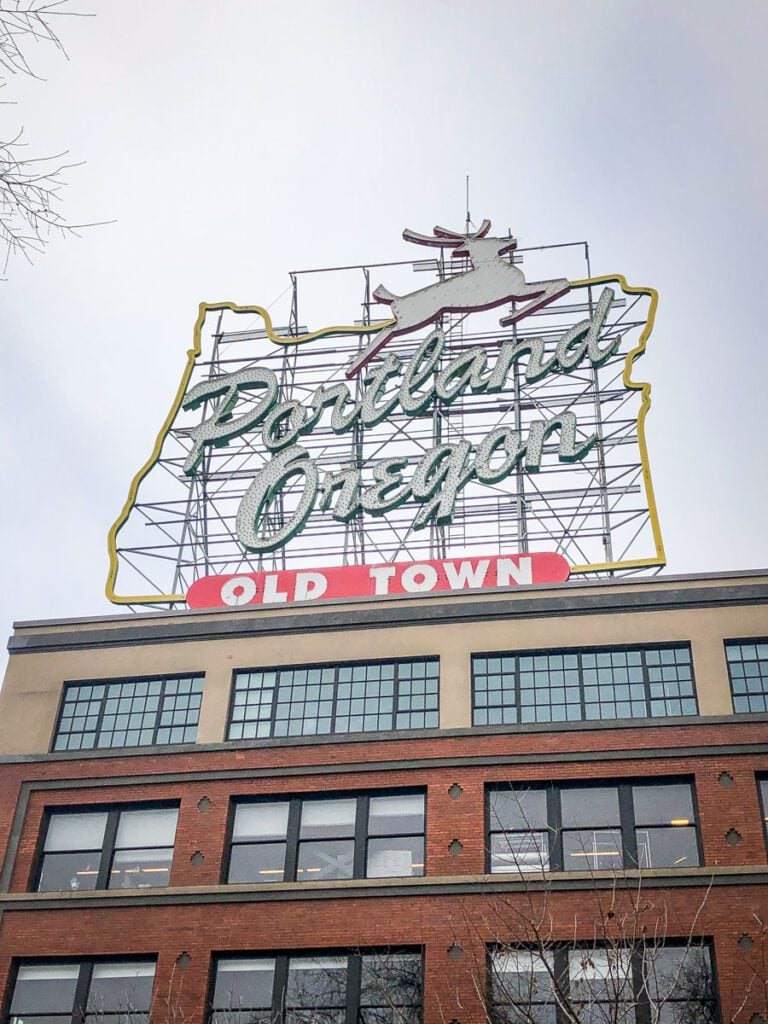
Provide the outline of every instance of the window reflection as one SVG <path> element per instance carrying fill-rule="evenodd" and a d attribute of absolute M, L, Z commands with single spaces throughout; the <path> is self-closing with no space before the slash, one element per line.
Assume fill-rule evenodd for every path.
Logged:
<path fill-rule="evenodd" d="M 297 1024 L 344 1024 L 345 1020 L 356 1019 L 362 1024 L 420 1024 L 422 1011 L 422 959 L 420 953 L 388 950 L 347 954 L 283 955 L 272 958 L 253 957 L 219 960 L 216 965 L 212 1020 L 213 1024 L 266 1024 L 281 1015 L 282 1021 Z"/>
<path fill-rule="evenodd" d="M 94 890 L 104 888 L 142 888 L 169 885 L 178 807 L 168 808 L 130 809 L 113 808 L 105 811 L 81 813 L 55 812 L 49 816 L 38 880 L 38 891 Z"/>
<path fill-rule="evenodd" d="M 65 686 L 60 717 L 57 726 L 53 749 L 57 751 L 173 744 L 195 742 L 202 695 L 203 677 L 190 676 L 174 678 L 143 680 L 117 680 L 101 683 L 73 683 Z"/>
<path fill-rule="evenodd" d="M 562 1020 L 578 1019 L 586 1024 L 690 1024 L 712 1024 L 719 1019 L 709 947 L 687 943 L 660 945 L 639 942 L 625 947 L 601 948 L 598 944 L 581 948 L 557 947 L 539 952 L 513 947 L 492 951 L 490 959 L 491 1020 L 514 1024 L 553 1024 Z M 558 978 L 559 992 L 555 992 L 552 978 Z"/>
<path fill-rule="evenodd" d="M 359 877 L 397 877 L 423 875 L 425 868 L 424 828 L 424 794 L 407 792 L 398 794 L 329 798 L 296 798 L 280 801 L 240 803 L 236 804 L 228 878 L 230 882 L 326 881 Z M 296 837 L 289 843 L 289 833 Z"/>
<path fill-rule="evenodd" d="M 119 1021 L 123 1024 L 147 1024 L 152 998 L 155 964 L 147 961 L 99 961 L 43 964 L 21 964 L 18 970 L 11 999 L 10 1024 L 55 1024 L 81 1024 L 83 1008 L 77 1009 L 75 997 L 78 988 L 86 993 L 85 1024 L 95 1024 L 99 1021 Z"/>
<path fill-rule="evenodd" d="M 234 740 L 262 737 L 313 735 L 438 727 L 439 721 L 439 661 L 435 658 L 419 658 L 414 660 L 282 667 L 264 670 L 235 672 L 233 702 L 227 737 Z"/>
<path fill-rule="evenodd" d="M 699 866 L 700 860 L 692 787 L 689 783 L 661 781 L 648 783 L 582 786 L 569 785 L 544 787 L 508 786 L 488 793 L 489 827 L 488 848 L 491 872 L 576 871 L 600 871 L 636 867 L 654 869 Z"/>
<path fill-rule="evenodd" d="M 108 888 L 140 888 L 154 886 L 165 886 L 169 882 L 174 840 L 178 814 L 178 808 L 125 811 L 120 814 Z"/>
<path fill-rule="evenodd" d="M 681 645 L 672 647 L 621 648 L 479 654 L 472 657 L 473 724 L 481 725 L 625 719 L 698 714 L 690 648 Z"/>
<path fill-rule="evenodd" d="M 768 640 L 747 642 L 735 641 L 726 643 L 725 647 L 735 713 L 752 712 L 762 712 L 768 710 Z"/>

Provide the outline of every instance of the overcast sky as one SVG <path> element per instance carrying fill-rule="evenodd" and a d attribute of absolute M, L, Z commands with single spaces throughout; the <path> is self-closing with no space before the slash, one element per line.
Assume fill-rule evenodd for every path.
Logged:
<path fill-rule="evenodd" d="M 70 172 L 65 206 L 72 221 L 115 221 L 54 242 L 32 267 L 13 261 L 0 288 L 3 330 L 0 542 L 3 546 L 0 633 L 8 634 L 12 620 L 105 613 L 106 534 L 171 404 L 200 300 L 268 304 L 285 290 L 291 268 L 410 258 L 401 230 L 463 225 L 465 174 L 471 174 L 471 216 L 514 231 L 521 246 L 588 239 L 594 273 L 623 272 L 631 283 L 656 285 L 662 296 L 656 330 L 638 375 L 654 383 L 648 428 L 654 478 L 671 573 L 767 567 L 765 295 L 768 7 L 763 0 L 686 0 L 474 1 L 187 0 L 71 2 L 96 17 L 62 19 L 58 30 L 70 58 L 38 46 L 31 59 L 44 80 L 15 79 L 3 93 L 18 104 L 0 106 L 4 138 L 23 125 L 31 156 L 66 151 L 84 166 Z"/>

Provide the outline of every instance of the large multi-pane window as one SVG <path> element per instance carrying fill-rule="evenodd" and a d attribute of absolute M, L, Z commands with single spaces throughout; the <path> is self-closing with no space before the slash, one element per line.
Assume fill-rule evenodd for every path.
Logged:
<path fill-rule="evenodd" d="M 508 948 L 492 951 L 490 959 L 490 1019 L 498 1024 L 558 1024 L 578 1020 L 595 1024 L 650 1024 L 715 1024 L 719 1019 L 710 948 L 695 942 L 583 948 Z"/>
<path fill-rule="evenodd" d="M 490 872 L 590 871 L 635 868 L 662 868 L 699 866 L 700 858 L 692 785 L 684 781 L 654 781 L 611 784 L 529 786 L 511 785 L 488 790 L 488 855 Z"/>
<path fill-rule="evenodd" d="M 728 641 L 725 646 L 734 710 L 736 712 L 762 712 L 768 710 L 768 639 L 760 641 Z"/>
<path fill-rule="evenodd" d="M 477 725 L 624 719 L 698 714 L 690 648 L 686 645 L 675 646 L 513 653 L 478 654 L 472 657 L 473 723 Z"/>
<path fill-rule="evenodd" d="M 142 960 L 22 963 L 18 966 L 9 1011 L 9 1024 L 147 1024 L 152 1001 L 152 991 L 155 968 L 154 962 Z"/>
<path fill-rule="evenodd" d="M 438 707 L 439 663 L 437 657 L 412 660 L 316 666 L 300 666 L 235 672 L 228 739 L 295 736 L 437 727 L 439 723 Z"/>
<path fill-rule="evenodd" d="M 195 741 L 202 693 L 203 679 L 199 676 L 105 682 L 70 683 L 65 688 L 53 746 L 54 751 L 174 744 Z"/>
<path fill-rule="evenodd" d="M 367 794 L 345 797 L 302 798 L 297 797 L 280 800 L 239 802 L 235 805 L 228 876 L 228 882 L 322 881 L 332 879 L 417 876 L 424 875 L 424 837 L 425 799 L 423 793 L 401 792 L 387 795 Z"/>
<path fill-rule="evenodd" d="M 48 817 L 37 879 L 37 891 L 84 890 L 168 886 L 178 814 L 178 807 L 108 808 L 101 810 L 51 812 Z"/>
<path fill-rule="evenodd" d="M 420 953 L 407 951 L 380 951 L 349 954 L 282 955 L 275 957 L 250 957 L 222 958 L 216 961 L 212 1003 L 211 1024 L 270 1024 L 278 1019 L 284 1024 L 344 1024 L 352 1019 L 361 1024 L 420 1024 L 422 1012 L 422 959 Z"/>

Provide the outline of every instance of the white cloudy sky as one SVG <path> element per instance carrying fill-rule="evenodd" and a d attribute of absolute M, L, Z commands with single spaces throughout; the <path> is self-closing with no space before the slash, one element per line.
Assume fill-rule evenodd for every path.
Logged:
<path fill-rule="evenodd" d="M 106 532 L 170 405 L 199 300 L 268 303 L 286 288 L 289 268 L 408 257 L 401 228 L 462 223 L 465 173 L 472 176 L 472 219 L 512 228 L 522 245 L 589 239 L 595 273 L 623 271 L 631 282 L 656 285 L 662 294 L 659 321 L 642 373 L 655 384 L 649 438 L 669 565 L 674 572 L 767 566 L 765 297 L 768 8 L 763 0 L 562 0 L 524 4 L 510 0 L 292 0 L 155 0 L 71 0 L 97 16 L 63 20 L 59 30 L 70 60 L 39 46 L 32 59 L 44 80 L 13 80 L 3 94 L 18 104 L 0 107 L 3 138 L 23 124 L 32 155 L 66 150 L 85 165 L 72 172 L 65 202 L 72 220 L 116 222 L 52 244 L 32 267 L 13 262 L 0 289 L 3 331 L 0 543 L 3 547 L 0 634 L 16 619 L 105 613 Z"/>

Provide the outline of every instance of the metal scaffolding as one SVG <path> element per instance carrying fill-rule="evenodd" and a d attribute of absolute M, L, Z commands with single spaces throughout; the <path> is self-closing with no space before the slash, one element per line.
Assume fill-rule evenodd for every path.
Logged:
<path fill-rule="evenodd" d="M 378 426 L 333 434 L 326 415 L 299 442 L 325 471 L 354 465 L 366 480 L 374 463 L 397 455 L 414 461 L 437 445 L 467 439 L 475 448 L 491 429 L 504 425 L 525 433 L 533 420 L 547 420 L 567 410 L 576 414 L 580 436 L 598 433 L 599 441 L 581 462 L 558 462 L 556 437 L 546 444 L 540 472 L 532 474 L 519 465 L 512 475 L 491 486 L 473 480 L 459 493 L 452 523 L 413 530 L 413 519 L 419 506 L 410 501 L 380 518 L 361 513 L 345 524 L 317 507 L 302 532 L 282 548 L 267 555 L 248 554 L 235 536 L 235 515 L 246 489 L 272 455 L 261 442 L 260 431 L 245 433 L 222 447 L 208 446 L 196 474 L 186 477 L 182 468 L 192 446 L 188 428 L 212 415 L 208 401 L 193 413 L 179 412 L 163 440 L 159 458 L 140 484 L 132 510 L 117 534 L 118 594 L 143 595 L 135 606 L 171 607 L 197 578 L 214 574 L 533 551 L 557 551 L 575 567 L 614 566 L 594 573 L 630 573 L 660 565 L 658 536 L 654 533 L 650 478 L 637 437 L 641 392 L 624 387 L 626 354 L 635 348 L 648 319 L 649 296 L 623 293 L 619 287 L 600 340 L 622 337 L 618 351 L 598 370 L 587 364 L 530 383 L 518 361 L 513 364 L 506 390 L 494 395 L 466 393 L 448 406 L 436 398 L 421 415 L 407 415 L 398 407 Z M 278 346 L 269 340 L 258 316 L 219 310 L 208 314 L 203 326 L 202 349 L 188 385 L 255 366 L 272 368 L 281 382 L 280 400 L 296 399 L 306 405 L 318 386 L 344 380 L 344 367 L 367 340 L 362 336 L 319 340 L 298 346 Z M 439 281 L 467 270 L 465 259 L 451 259 L 441 250 L 436 258 L 292 272 L 282 334 L 297 336 L 305 332 L 302 322 L 318 323 L 317 307 L 331 295 L 348 295 L 346 308 L 357 313 L 350 321 L 365 326 L 384 319 L 372 296 L 372 285 L 383 277 L 413 290 L 431 277 Z M 549 356 L 565 330 L 589 317 L 603 285 L 585 285 L 506 329 L 498 328 L 504 310 L 445 316 L 440 324 L 446 339 L 443 365 L 468 346 L 482 346 L 492 365 L 503 341 L 542 338 Z M 513 260 L 532 264 L 532 277 L 552 267 L 572 281 L 592 278 L 586 242 L 515 250 Z M 268 525 L 280 526 L 296 507 L 304 482 L 292 480 L 268 510 Z M 387 349 L 407 361 L 428 332 L 424 328 L 414 337 L 396 337 Z M 238 414 L 257 398 L 241 391 Z M 363 387 L 359 376 L 349 387 L 359 400 Z"/>

